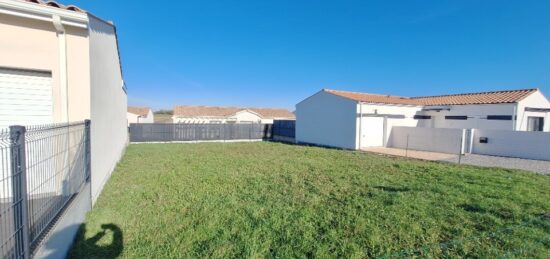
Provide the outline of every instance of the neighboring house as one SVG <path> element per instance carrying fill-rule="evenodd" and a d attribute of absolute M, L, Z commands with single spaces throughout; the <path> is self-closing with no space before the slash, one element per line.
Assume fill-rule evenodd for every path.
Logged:
<path fill-rule="evenodd" d="M 116 29 L 112 22 L 108 22 L 74 6 L 66 6 L 50 1 L 32 1 L 0 0 L 0 126 L 60 123 L 80 121 L 87 119 L 91 120 L 91 194 L 94 202 L 128 144 L 126 117 L 127 97 L 122 75 L 117 38 Z"/>
<path fill-rule="evenodd" d="M 257 123 L 272 124 L 274 120 L 294 120 L 295 118 L 293 113 L 285 109 L 261 108 L 249 108 L 227 107 L 201 106 L 174 106 L 174 113 L 172 118 L 174 123 L 185 123 L 189 124 L 198 123 Z"/>
<path fill-rule="evenodd" d="M 154 115 L 152 111 L 149 107 L 133 107 L 129 106 L 127 110 L 127 116 L 128 126 L 132 123 L 154 123 Z"/>
<path fill-rule="evenodd" d="M 538 89 L 532 89 L 486 92 L 422 97 L 403 97 L 341 91 L 324 89 L 296 105 L 296 140 L 300 142 L 351 149 L 356 149 L 375 146 L 386 146 L 389 135 L 393 126 L 429 127 L 434 128 L 472 128 L 496 130 L 533 131 L 550 131 L 550 103 Z"/>

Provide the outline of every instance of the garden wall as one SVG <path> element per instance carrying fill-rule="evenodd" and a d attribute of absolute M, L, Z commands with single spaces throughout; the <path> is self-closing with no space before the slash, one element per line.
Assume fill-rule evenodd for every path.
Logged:
<path fill-rule="evenodd" d="M 528 159 L 545 160 L 550 161 L 550 133 L 546 132 L 509 131 L 497 130 L 489 130 L 475 129 L 472 147 L 472 153 L 487 155 L 501 156 L 523 158 Z M 487 143 L 482 143 L 481 138 L 487 138 Z"/>

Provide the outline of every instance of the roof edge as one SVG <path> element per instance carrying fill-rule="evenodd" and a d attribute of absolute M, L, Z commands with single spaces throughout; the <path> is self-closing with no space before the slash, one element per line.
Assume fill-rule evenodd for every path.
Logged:
<path fill-rule="evenodd" d="M 441 97 L 462 96 L 466 95 L 483 94 L 492 94 L 496 93 L 513 92 L 526 91 L 530 91 L 531 93 L 530 94 L 540 90 L 539 88 L 524 88 L 526 89 L 521 89 L 501 90 L 491 91 L 473 92 L 463 93 L 451 94 L 437 95 L 429 96 L 425 96 L 409 97 L 411 99 L 434 98 Z"/>
<path fill-rule="evenodd" d="M 37 3 L 33 2 L 6 0 L 0 0 L 0 13 L 16 16 L 45 21 L 52 21 L 52 16 L 57 15 L 62 18 L 62 22 L 64 25 L 87 28 L 88 22 L 89 22 L 86 11 L 79 12 Z"/>

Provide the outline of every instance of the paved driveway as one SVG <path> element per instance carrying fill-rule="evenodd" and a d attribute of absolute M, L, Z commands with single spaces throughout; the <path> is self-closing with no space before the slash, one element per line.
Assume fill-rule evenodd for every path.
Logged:
<path fill-rule="evenodd" d="M 472 154 L 461 157 L 460 162 L 464 164 L 489 167 L 498 167 L 512 169 L 518 169 L 535 172 L 543 174 L 550 174 L 550 161 L 532 160 L 516 158 L 502 157 L 482 155 Z M 438 161 L 458 163 L 458 155 L 442 153 L 408 150 L 391 148 L 374 147 L 376 148 L 368 148 L 363 150 L 365 151 L 383 154 L 407 157 L 433 161 Z"/>

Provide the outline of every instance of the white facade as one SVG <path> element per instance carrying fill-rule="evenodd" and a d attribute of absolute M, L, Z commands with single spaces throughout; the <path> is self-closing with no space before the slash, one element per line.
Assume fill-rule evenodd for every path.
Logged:
<path fill-rule="evenodd" d="M 129 126 L 132 123 L 154 123 L 154 115 L 151 109 L 149 109 L 148 113 L 144 116 L 129 112 L 127 112 L 127 120 Z"/>
<path fill-rule="evenodd" d="M 0 128 L 16 124 L 23 125 L 76 122 L 91 119 L 91 189 L 94 202 L 125 149 L 128 140 L 126 122 L 127 96 L 123 81 L 115 26 L 86 12 L 74 11 L 33 2 L 0 0 L 0 90 L 0 117 Z"/>
<path fill-rule="evenodd" d="M 358 149 L 370 147 L 387 146 L 394 126 L 429 128 L 475 129 L 498 130 L 508 130 L 527 131 L 529 124 L 533 124 L 533 119 L 529 122 L 529 117 L 538 117 L 537 121 L 543 121 L 543 131 L 550 132 L 550 111 L 545 109 L 550 108 L 550 103 L 538 90 L 517 103 L 434 106 L 406 105 L 371 103 L 363 103 L 322 90 L 296 105 L 296 142 L 305 143 L 349 149 Z"/>
<path fill-rule="evenodd" d="M 544 95 L 539 91 L 534 93 L 518 103 L 517 110 L 517 114 L 518 116 L 517 125 L 514 130 L 524 131 L 528 130 L 529 117 L 534 117 L 543 118 L 544 124 L 544 132 L 550 132 L 550 112 L 540 112 L 526 111 L 527 108 L 550 108 L 550 103 Z"/>
<path fill-rule="evenodd" d="M 305 143 L 350 149 L 358 149 L 356 138 L 357 134 L 357 102 L 321 91 L 304 100 L 296 105 L 296 141 L 299 143 Z"/>
<path fill-rule="evenodd" d="M 91 94 L 90 99 L 91 137 L 92 201 L 95 202 L 118 162 L 122 156 L 128 143 L 128 133 L 126 120 L 127 104 L 127 96 L 122 75 L 120 59 L 115 26 L 93 16 L 89 15 L 90 62 L 90 63 Z"/>
<path fill-rule="evenodd" d="M 234 123 L 255 123 L 272 124 L 274 119 L 264 119 L 258 114 L 254 112 L 247 110 L 243 110 L 229 116 L 211 116 L 189 117 L 173 116 L 172 118 L 174 123 L 197 124 L 211 124 Z"/>

